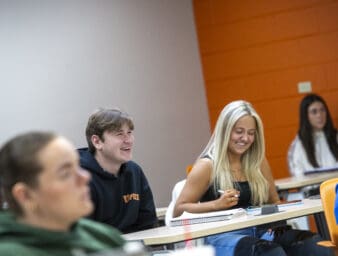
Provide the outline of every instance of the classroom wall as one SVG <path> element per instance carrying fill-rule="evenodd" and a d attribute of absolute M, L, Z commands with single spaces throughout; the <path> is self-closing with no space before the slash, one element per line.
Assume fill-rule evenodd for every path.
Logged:
<path fill-rule="evenodd" d="M 83 0 L 0 0 L 0 112 L 1 122 L 0 145 L 15 134 L 34 129 L 51 130 L 62 134 L 72 140 L 78 148 L 86 145 L 84 131 L 89 114 L 98 107 L 112 107 L 117 106 L 131 114 L 135 122 L 135 139 L 134 158 L 143 168 L 149 180 L 158 207 L 168 206 L 174 184 L 185 177 L 185 168 L 195 160 L 210 136 L 209 121 L 194 22 L 192 4 L 191 0 L 101 0 L 97 1 Z"/>
<path fill-rule="evenodd" d="M 228 0 L 193 0 L 200 54 L 203 68 L 211 127 L 214 127 L 217 117 L 223 106 L 233 100 L 242 99 L 250 101 L 261 115 L 265 126 L 267 154 L 275 179 L 289 176 L 286 159 L 287 150 L 298 129 L 298 113 L 299 103 L 304 94 L 298 92 L 298 82 L 311 81 L 312 92 L 319 93 L 328 103 L 335 125 L 338 124 L 338 17 L 338 1 L 334 0 L 250 0 L 246 1 Z"/>

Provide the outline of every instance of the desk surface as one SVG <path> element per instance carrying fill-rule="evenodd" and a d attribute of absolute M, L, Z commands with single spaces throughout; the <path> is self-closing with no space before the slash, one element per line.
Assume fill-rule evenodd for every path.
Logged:
<path fill-rule="evenodd" d="M 305 176 L 301 177 L 291 177 L 280 179 L 275 180 L 275 183 L 278 191 L 304 187 L 309 185 L 313 185 L 322 183 L 324 181 L 329 179 L 338 177 L 338 171 L 334 171 L 336 172 L 326 173 L 322 173 L 309 174 Z"/>
<path fill-rule="evenodd" d="M 168 244 L 186 240 L 187 236 L 192 239 L 203 237 L 210 235 L 258 225 L 272 222 L 282 220 L 318 213 L 323 211 L 320 199 L 303 199 L 304 204 L 289 206 L 286 210 L 273 214 L 256 216 L 248 215 L 224 221 L 204 223 L 185 226 L 169 227 L 165 226 L 146 230 L 122 235 L 127 240 L 142 240 L 147 245 L 153 245 Z"/>

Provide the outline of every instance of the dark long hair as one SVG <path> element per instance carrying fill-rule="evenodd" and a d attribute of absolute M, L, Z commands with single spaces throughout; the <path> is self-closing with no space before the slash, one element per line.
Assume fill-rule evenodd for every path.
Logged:
<path fill-rule="evenodd" d="M 325 137 L 330 149 L 336 160 L 338 160 L 338 152 L 337 135 L 337 131 L 333 124 L 331 116 L 328 108 L 326 103 L 322 97 L 316 94 L 307 94 L 302 100 L 300 106 L 300 127 L 298 133 L 298 135 L 303 145 L 308 159 L 311 164 L 314 168 L 320 167 L 315 157 L 315 149 L 313 135 L 313 130 L 308 117 L 308 109 L 311 104 L 315 102 L 321 102 L 324 106 L 326 113 L 326 123 L 323 128 L 323 130 Z"/>

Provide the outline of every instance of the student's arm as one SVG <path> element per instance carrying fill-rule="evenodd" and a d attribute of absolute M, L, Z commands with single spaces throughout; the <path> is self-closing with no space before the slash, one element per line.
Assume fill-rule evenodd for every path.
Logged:
<path fill-rule="evenodd" d="M 264 177 L 265 177 L 269 184 L 269 203 L 276 203 L 280 202 L 280 201 L 276 188 L 269 164 L 266 158 L 265 157 L 261 165 L 261 171 Z"/>
<path fill-rule="evenodd" d="M 191 171 L 187 177 L 186 183 L 180 195 L 177 200 L 174 208 L 173 217 L 178 217 L 185 211 L 193 213 L 209 212 L 219 210 L 223 210 L 231 207 L 237 204 L 238 199 L 233 196 L 237 194 L 236 190 L 230 190 L 225 193 L 219 198 L 215 200 L 206 202 L 199 203 L 199 201 L 204 194 L 208 189 L 212 171 L 212 160 L 205 158 L 204 159 L 200 159 L 196 162 Z"/>

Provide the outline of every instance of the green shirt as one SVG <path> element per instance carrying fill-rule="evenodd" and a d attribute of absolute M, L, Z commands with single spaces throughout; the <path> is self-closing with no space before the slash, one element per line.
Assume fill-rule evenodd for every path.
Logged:
<path fill-rule="evenodd" d="M 59 232 L 35 227 L 17 222 L 14 216 L 8 212 L 0 212 L 0 256 L 68 256 L 81 255 L 85 255 L 96 252 L 102 252 L 120 248 L 125 242 L 119 231 L 109 226 L 86 219 L 82 219 L 74 224 L 69 232 Z"/>

